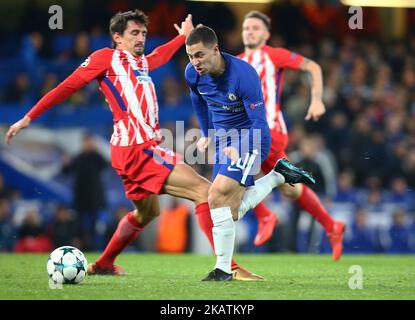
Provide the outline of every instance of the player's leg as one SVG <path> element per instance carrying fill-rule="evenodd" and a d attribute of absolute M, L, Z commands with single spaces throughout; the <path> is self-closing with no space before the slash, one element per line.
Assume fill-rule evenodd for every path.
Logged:
<path fill-rule="evenodd" d="M 214 269 L 203 281 L 219 280 L 221 281 L 232 280 L 231 261 L 233 255 L 235 238 L 235 227 L 234 220 L 237 220 L 238 210 L 245 188 L 236 180 L 222 174 L 218 174 L 209 190 L 208 200 L 213 224 L 213 237 L 217 261 Z"/>
<path fill-rule="evenodd" d="M 213 227 L 213 223 L 208 202 L 208 191 L 211 186 L 211 182 L 197 174 L 197 172 L 187 164 L 181 163 L 176 165 L 168 177 L 163 188 L 163 192 L 176 197 L 185 198 L 195 202 L 196 220 L 200 228 L 207 238 L 214 252 L 215 252 L 215 248 L 212 231 Z M 231 268 L 236 280 L 249 281 L 254 281 L 263 280 L 263 278 L 247 270 L 239 265 L 232 259 L 231 262 Z"/>
<path fill-rule="evenodd" d="M 174 167 L 166 179 L 162 189 L 162 193 L 168 194 L 172 196 L 183 198 L 193 201 L 197 205 L 199 205 L 207 202 L 208 195 L 208 191 L 211 185 L 211 183 L 205 178 L 201 176 L 192 168 L 188 165 L 184 163 L 177 163 Z"/>
<path fill-rule="evenodd" d="M 152 152 L 157 150 L 154 145 L 152 141 L 139 145 L 128 147 L 111 146 L 111 156 L 112 166 L 121 178 L 126 192 L 126 197 L 133 202 L 136 209 L 130 212 L 120 221 L 114 234 L 103 253 L 95 263 L 90 264 L 88 271 L 89 274 L 105 274 L 120 275 L 124 273 L 119 266 L 114 266 L 115 259 L 122 251 L 126 247 L 135 240 L 144 227 L 152 220 L 159 215 L 160 212 L 157 195 L 170 170 L 170 166 L 155 161 Z"/>
<path fill-rule="evenodd" d="M 279 222 L 278 213 L 270 209 L 266 206 L 264 202 L 260 202 L 253 210 L 255 215 L 258 222 L 257 234 L 254 239 L 254 246 L 260 246 L 266 243 L 271 237 L 273 233 L 275 228 Z"/>
<path fill-rule="evenodd" d="M 255 185 L 247 188 L 238 211 L 238 219 L 242 218 L 248 210 L 255 208 L 273 189 L 285 183 L 292 184 L 304 182 L 308 182 L 315 183 L 314 178 L 308 173 L 294 166 L 286 159 L 279 159 L 275 165 L 274 169 L 263 177 L 255 181 Z"/>
<path fill-rule="evenodd" d="M 345 225 L 343 222 L 334 220 L 330 215 L 315 192 L 304 184 L 297 184 L 295 185 L 283 185 L 279 187 L 282 194 L 296 202 L 299 206 L 307 212 L 322 225 L 328 236 L 333 250 L 332 255 L 333 260 L 336 261 L 341 257 L 342 251 L 343 236 L 345 229 Z"/>
<path fill-rule="evenodd" d="M 233 221 L 242 218 L 247 211 L 259 204 L 272 189 L 285 182 L 294 183 L 311 178 L 308 174 L 291 165 L 287 160 L 279 160 L 272 171 L 264 177 L 254 182 L 253 175 L 261 162 L 257 152 L 253 153 L 244 155 L 236 162 L 232 162 L 229 158 L 223 158 L 221 153 L 217 154 L 217 160 L 222 159 L 214 166 L 214 174 L 216 177 L 210 189 L 208 198 L 213 224 L 213 235 L 217 258 L 217 262 L 215 268 L 204 280 L 228 280 L 231 269 L 230 260 L 234 251 L 235 226 Z"/>
<path fill-rule="evenodd" d="M 209 241 L 214 252 L 214 245 L 212 233 L 213 224 L 211 219 L 209 206 L 207 201 L 208 191 L 211 185 L 211 183 L 206 179 L 197 174 L 196 170 L 185 164 L 177 164 L 172 171 L 167 179 L 163 188 L 163 193 L 182 198 L 185 198 L 195 202 L 195 208 L 196 220 L 199 226 Z"/>
<path fill-rule="evenodd" d="M 268 241 L 272 234 L 278 221 L 278 217 L 262 203 L 261 203 L 253 209 L 258 220 L 258 229 L 257 234 L 253 243 L 258 246 L 263 244 Z M 288 145 L 288 135 L 275 130 L 271 132 L 271 145 L 270 150 L 265 160 L 261 165 L 261 171 L 267 174 L 273 170 L 276 162 L 280 159 L 286 159 L 287 157 L 285 150 Z"/>
<path fill-rule="evenodd" d="M 271 210 L 266 206 L 264 202 L 260 202 L 257 206 L 252 209 L 258 222 L 257 233 L 254 239 L 254 245 L 258 246 L 262 245 L 268 241 L 271 237 L 273 233 L 275 228 L 279 221 L 277 212 Z M 261 171 L 256 177 L 256 179 L 260 179 L 264 176 L 264 172 L 270 172 L 273 168 L 275 161 L 271 165 L 270 155 L 266 159 L 261 165 Z M 269 166 L 269 169 L 265 171 L 264 167 Z M 271 148 L 270 154 L 272 152 L 272 146 Z"/>
<path fill-rule="evenodd" d="M 262 245 L 269 240 L 272 235 L 275 228 L 278 223 L 278 215 L 276 212 L 272 211 L 261 201 L 253 210 L 258 222 L 257 233 L 254 240 L 254 244 L 258 246 Z M 285 151 L 284 151 L 288 144 L 288 136 L 278 131 L 273 130 L 270 132 L 271 142 L 270 150 L 266 158 L 261 165 L 261 172 L 256 177 L 257 180 L 272 171 L 277 160 L 283 158 L 287 158 Z"/>
<path fill-rule="evenodd" d="M 253 210 L 258 222 L 258 226 L 257 233 L 254 240 L 254 245 L 258 246 L 262 245 L 270 239 L 278 222 L 278 214 L 268 209 L 264 202 L 260 202 Z M 288 143 L 288 136 L 274 130 L 271 130 L 271 144 L 269 152 L 265 160 L 261 164 L 261 172 L 256 177 L 256 179 L 262 178 L 266 174 L 272 171 L 277 160 L 285 157 L 283 151 L 286 147 Z"/>
<path fill-rule="evenodd" d="M 160 207 L 157 195 L 149 195 L 145 198 L 140 200 L 133 200 L 136 209 L 130 212 L 120 220 L 116 230 L 101 256 L 99 258 L 94 264 L 90 264 L 88 271 L 89 274 L 105 274 L 122 275 L 125 273 L 120 266 L 114 265 L 116 257 L 129 245 L 136 239 L 147 224 L 160 215 Z"/>
<path fill-rule="evenodd" d="M 216 155 L 216 161 L 213 170 L 213 183 L 210 189 L 208 198 L 211 209 L 211 215 L 213 223 L 213 236 L 217 261 L 215 269 L 207 275 L 204 281 L 224 281 L 233 279 L 230 274 L 231 269 L 230 260 L 232 256 L 234 248 L 235 232 L 234 220 L 237 219 L 237 212 L 240 205 L 240 202 L 246 187 L 254 184 L 254 180 L 252 175 L 255 167 L 255 160 L 261 163 L 258 154 L 245 154 L 236 162 L 231 161 L 223 152 L 219 146 L 217 146 Z M 242 278 L 245 270 L 231 270 L 234 274 L 235 279 Z M 257 276 L 257 281 L 264 279 L 261 277 Z"/>

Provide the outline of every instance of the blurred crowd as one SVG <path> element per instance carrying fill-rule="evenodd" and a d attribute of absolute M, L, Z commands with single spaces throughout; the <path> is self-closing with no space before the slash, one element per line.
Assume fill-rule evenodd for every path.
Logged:
<path fill-rule="evenodd" d="M 279 4 L 269 5 L 267 12 L 273 20 L 271 46 L 288 48 L 318 62 L 322 67 L 324 79 L 324 102 L 328 113 L 318 122 L 306 123 L 304 119 L 310 100 L 309 78 L 299 72 L 287 71 L 284 79 L 282 102 L 284 114 L 290 133 L 289 153 L 292 160 L 313 172 L 319 182 L 314 188 L 329 203 L 352 203 L 353 217 L 346 251 L 356 252 L 362 249 L 372 252 L 415 252 L 415 194 L 415 33 L 409 32 L 415 29 L 414 10 L 408 10 L 408 32 L 401 39 L 386 39 L 381 35 L 382 24 L 376 9 L 364 8 L 364 30 L 351 31 L 347 26 L 348 15 L 347 9 L 326 1 L 296 5 L 289 1 L 280 1 Z M 93 51 L 110 44 L 106 31 L 109 18 L 113 13 L 135 7 L 141 8 L 150 15 L 148 50 L 175 36 L 176 32 L 172 25 L 182 19 L 188 12 L 192 13 L 194 22 L 210 26 L 217 31 L 222 50 L 236 55 L 243 51 L 236 16 L 228 6 L 222 3 L 203 3 L 168 1 L 126 1 L 82 1 L 81 17 L 76 29 L 59 33 L 39 29 L 34 21 L 23 26 L 13 53 L 0 49 L 0 63 L 7 72 L 0 75 L 0 107 L 15 106 L 22 114 L 42 96 L 53 88 Z M 73 243 L 82 247 L 82 229 L 76 219 L 80 209 L 57 206 L 47 226 L 41 221 L 43 216 L 31 208 L 22 221 L 16 222 L 11 205 L 18 196 L 18 190 L 8 190 L 0 179 L 0 250 L 19 250 L 32 244 L 19 241 L 30 236 L 45 236 L 40 241 L 45 247 Z M 187 128 L 198 127 L 192 116 L 188 93 L 182 74 L 188 60 L 182 49 L 164 69 L 157 70 L 153 76 L 157 88 L 161 119 L 164 112 L 172 111 L 186 122 Z M 70 98 L 67 107 L 76 109 L 105 103 L 95 84 L 91 84 Z M 386 227 L 370 221 L 374 214 L 380 217 L 388 216 L 391 221 Z M 209 166 L 194 166 L 201 173 L 210 178 Z M 119 210 L 112 207 L 114 213 L 106 224 L 116 223 Z M 174 125 L 166 120 L 161 125 L 174 130 Z M 323 240 L 321 250 L 325 250 Z"/>

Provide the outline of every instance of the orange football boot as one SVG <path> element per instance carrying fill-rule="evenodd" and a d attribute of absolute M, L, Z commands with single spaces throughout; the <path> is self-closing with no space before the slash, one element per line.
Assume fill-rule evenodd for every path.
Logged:
<path fill-rule="evenodd" d="M 272 214 L 264 218 L 258 220 L 258 230 L 256 236 L 254 240 L 254 245 L 256 246 L 260 246 L 262 245 L 270 239 L 276 226 L 279 222 L 279 220 L 276 214 Z"/>
<path fill-rule="evenodd" d="M 126 275 L 126 273 L 123 268 L 119 265 L 114 265 L 109 268 L 101 268 L 95 263 L 90 263 L 88 266 L 87 270 L 87 274 L 90 275 L 106 275 L 121 276 Z"/>
<path fill-rule="evenodd" d="M 340 258 L 342 254 L 343 244 L 343 238 L 346 227 L 344 223 L 340 221 L 335 221 L 333 225 L 333 229 L 329 234 L 328 232 L 328 236 L 332 249 L 332 260 L 337 262 Z"/>

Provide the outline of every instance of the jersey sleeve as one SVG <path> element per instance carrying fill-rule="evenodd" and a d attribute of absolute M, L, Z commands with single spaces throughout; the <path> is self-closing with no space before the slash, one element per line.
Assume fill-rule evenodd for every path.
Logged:
<path fill-rule="evenodd" d="M 302 55 L 296 53 L 283 48 L 274 48 L 268 47 L 268 53 L 276 68 L 287 68 L 296 70 L 299 69 L 302 62 L 304 58 Z"/>
<path fill-rule="evenodd" d="M 32 120 L 34 120 L 51 108 L 67 99 L 67 98 L 93 80 L 104 74 L 108 69 L 110 64 L 112 52 L 111 49 L 103 49 L 95 52 L 82 63 L 76 70 L 54 89 L 49 92 L 39 100 L 37 104 L 26 114 Z"/>
<path fill-rule="evenodd" d="M 73 72 L 81 78 L 87 83 L 88 83 L 97 78 L 105 74 L 105 73 L 109 68 L 111 64 L 112 57 L 114 50 L 112 49 L 106 48 L 94 52 Z"/>
<path fill-rule="evenodd" d="M 153 70 L 167 63 L 171 58 L 183 45 L 185 41 L 185 35 L 179 35 L 167 43 L 156 48 L 150 54 L 146 56 L 148 63 L 149 71 Z"/>
<path fill-rule="evenodd" d="M 185 72 L 185 79 L 188 86 L 190 90 L 190 96 L 193 108 L 194 108 L 199 124 L 203 136 L 206 137 L 210 134 L 208 130 L 211 126 L 211 124 L 209 116 L 208 107 L 206 102 L 198 92 L 196 86 L 195 79 L 197 75 L 196 75 L 194 70 L 192 70 L 190 65 L 187 65 Z"/>
<path fill-rule="evenodd" d="M 240 81 L 239 86 L 240 93 L 247 115 L 251 122 L 251 126 L 249 134 L 249 150 L 252 151 L 252 149 L 258 148 L 261 142 L 262 141 L 254 141 L 254 138 L 258 136 L 254 134 L 254 130 L 261 130 L 261 139 L 269 139 L 269 129 L 266 117 L 266 113 L 264 100 L 262 92 L 261 82 L 256 70 L 247 63 L 243 70 L 243 76 L 239 77 Z"/>

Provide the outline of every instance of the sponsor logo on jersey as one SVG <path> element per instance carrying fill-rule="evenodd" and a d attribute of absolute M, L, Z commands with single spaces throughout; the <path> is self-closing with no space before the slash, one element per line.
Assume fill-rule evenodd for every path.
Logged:
<path fill-rule="evenodd" d="M 141 82 L 152 82 L 152 81 L 151 77 L 147 76 L 137 76 L 136 78 Z"/>
<path fill-rule="evenodd" d="M 262 104 L 263 106 L 263 102 L 262 101 L 255 103 L 251 103 L 250 105 L 250 109 L 254 110 L 256 108 L 261 106 Z"/>
<path fill-rule="evenodd" d="M 134 73 L 138 81 L 143 82 L 150 82 L 152 81 L 151 77 L 146 74 L 146 73 L 136 69 L 135 68 Z"/>
<path fill-rule="evenodd" d="M 239 102 L 239 103 L 232 105 L 225 105 L 213 103 L 212 105 L 216 107 L 218 107 L 224 110 L 229 111 L 235 113 L 244 111 L 244 106 L 242 102 Z"/>

